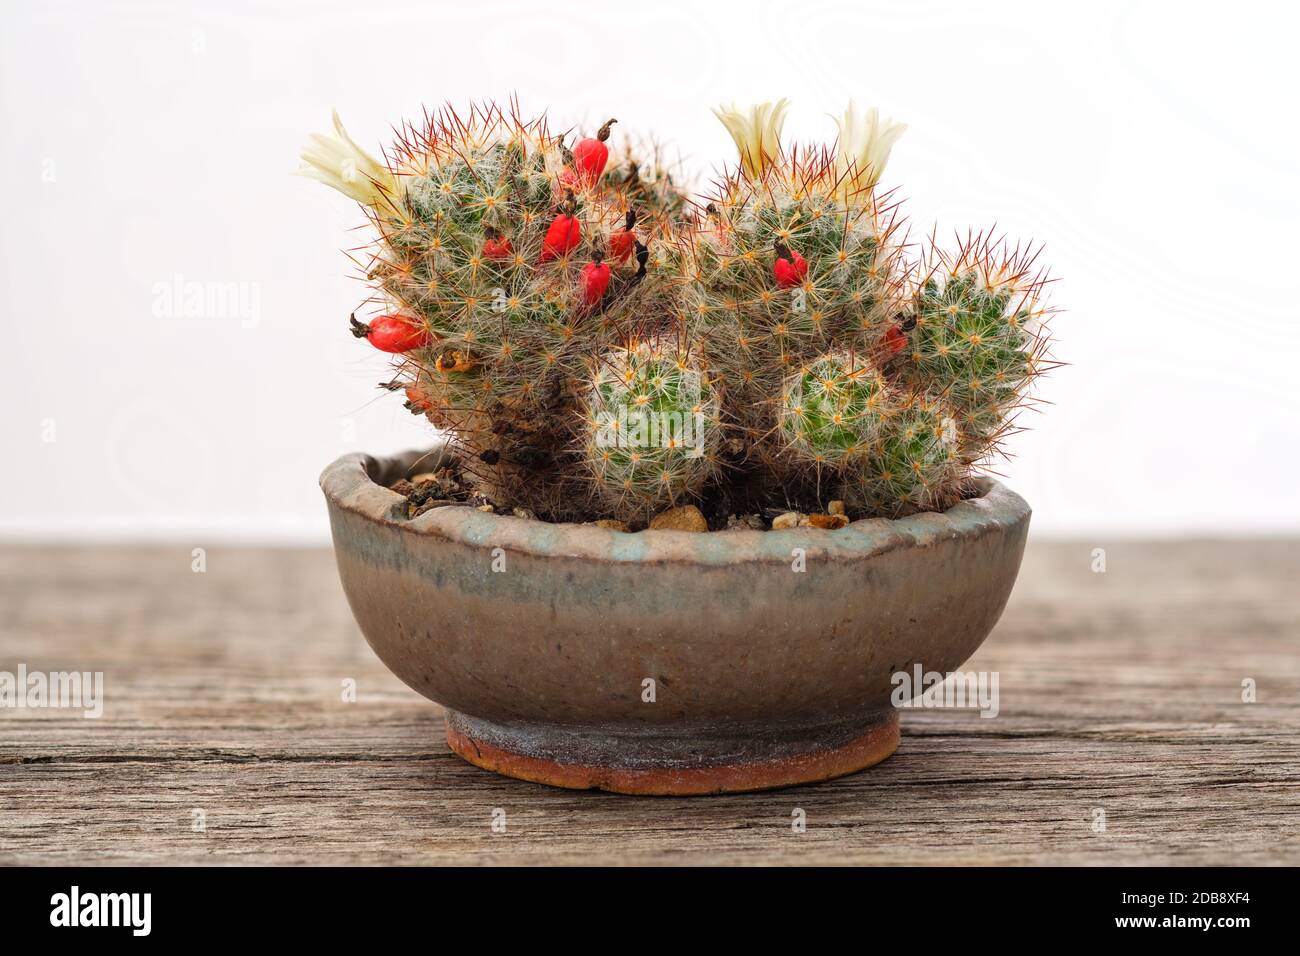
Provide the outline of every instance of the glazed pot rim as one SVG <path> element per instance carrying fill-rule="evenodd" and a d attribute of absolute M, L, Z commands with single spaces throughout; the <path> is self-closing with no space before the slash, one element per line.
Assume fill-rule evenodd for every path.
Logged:
<path fill-rule="evenodd" d="M 325 468 L 319 482 L 331 506 L 402 533 L 436 537 L 486 550 L 495 549 L 544 557 L 571 557 L 603 562 L 676 563 L 712 565 L 754 562 L 790 562 L 795 549 L 802 549 L 805 557 L 855 560 L 905 548 L 925 548 L 943 540 L 1001 532 L 1030 518 L 1030 505 L 1015 492 L 987 476 L 975 479 L 983 494 L 962 501 L 943 513 L 926 512 L 899 519 L 868 518 L 850 522 L 846 527 L 833 530 L 810 527 L 758 531 L 749 529 L 702 533 L 673 530 L 620 531 L 588 524 L 562 524 L 488 513 L 461 506 L 436 507 L 412 519 L 405 518 L 405 497 L 383 485 L 407 474 L 417 462 L 420 470 L 433 470 L 446 446 L 429 451 L 379 457 L 356 452 L 344 455 Z"/>

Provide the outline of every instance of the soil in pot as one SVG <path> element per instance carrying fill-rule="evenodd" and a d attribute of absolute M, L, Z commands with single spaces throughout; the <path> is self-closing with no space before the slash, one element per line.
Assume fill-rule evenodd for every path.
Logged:
<path fill-rule="evenodd" d="M 696 504 L 684 504 L 667 508 L 644 520 L 627 522 L 593 511 L 583 521 L 554 523 L 585 523 L 627 532 L 650 529 L 720 532 L 735 530 L 778 530 L 797 527 L 810 527 L 834 530 L 869 515 L 850 511 L 843 500 L 830 499 L 823 502 L 813 489 L 799 489 L 777 495 L 736 494 L 715 486 Z M 388 488 L 407 498 L 406 517 L 412 518 L 441 507 L 471 507 L 483 512 L 549 522 L 549 517 L 480 491 L 464 461 L 454 457 L 421 471 L 421 461 L 412 468 L 410 476 L 390 483 Z M 972 485 L 962 498 L 977 496 L 978 490 Z"/>

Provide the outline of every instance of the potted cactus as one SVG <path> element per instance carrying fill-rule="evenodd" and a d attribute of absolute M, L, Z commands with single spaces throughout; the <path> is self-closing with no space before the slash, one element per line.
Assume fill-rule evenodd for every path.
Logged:
<path fill-rule="evenodd" d="M 351 331 L 393 358 L 383 385 L 434 426 L 435 449 L 388 459 L 346 455 L 323 474 L 343 586 L 367 640 L 401 679 L 446 707 L 450 746 L 473 763 L 527 780 L 636 793 L 693 793 L 756 789 L 835 777 L 884 759 L 898 743 L 898 716 L 889 703 L 890 675 L 918 663 L 943 672 L 964 662 L 995 624 L 1017 574 L 1030 512 L 1021 498 L 978 472 L 996 457 L 1046 360 L 1044 277 L 1031 253 L 984 235 L 916 251 L 906 240 L 896 200 L 877 186 L 901 127 L 849 105 L 833 145 L 783 145 L 785 102 L 717 112 L 737 143 L 740 161 L 703 195 L 693 195 L 649 139 L 613 144 L 615 119 L 576 139 L 497 105 L 445 110 L 403 127 L 381 160 L 356 145 L 339 122 L 304 151 L 305 172 L 360 202 L 376 241 L 361 263 L 372 293 Z"/>

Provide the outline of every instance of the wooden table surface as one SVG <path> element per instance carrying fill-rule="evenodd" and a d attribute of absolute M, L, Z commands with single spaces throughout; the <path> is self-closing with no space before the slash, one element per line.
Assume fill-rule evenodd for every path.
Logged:
<path fill-rule="evenodd" d="M 701 798 L 644 798 L 557 790 L 505 779 L 467 765 L 447 750 L 440 711 L 393 678 L 369 651 L 351 618 L 328 550 L 208 549 L 205 573 L 194 573 L 190 547 L 87 549 L 0 547 L 0 671 L 103 671 L 106 709 L 98 721 L 70 711 L 0 709 L 0 864 L 166 863 L 459 864 L 463 863 L 1300 864 L 1300 541 L 1032 544 L 1003 621 L 967 668 L 999 672 L 1001 710 L 994 720 L 955 710 L 908 711 L 899 753 L 874 769 L 824 784 L 760 794 Z M 1095 544 L 1106 547 L 1106 572 L 1092 571 Z M 356 680 L 357 701 L 342 701 L 344 680 Z M 1255 681 L 1256 702 L 1242 701 L 1246 679 Z M 804 833 L 791 826 L 797 809 L 807 817 Z"/>

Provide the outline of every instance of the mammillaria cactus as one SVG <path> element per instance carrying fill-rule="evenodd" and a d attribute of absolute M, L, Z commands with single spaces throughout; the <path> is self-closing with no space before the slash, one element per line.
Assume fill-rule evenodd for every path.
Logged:
<path fill-rule="evenodd" d="M 305 172 L 362 203 L 378 239 L 361 264 L 379 317 L 351 320 L 354 333 L 395 356 L 393 375 L 383 384 L 449 436 L 468 479 L 488 501 L 557 521 L 616 517 L 638 526 L 664 507 L 712 498 L 758 511 L 793 503 L 811 511 L 840 496 L 865 517 L 947 507 L 968 493 L 970 472 L 994 453 L 1045 360 L 1043 275 L 1033 271 L 1034 256 L 982 236 L 950 253 L 932 246 L 920 262 L 910 261 L 897 202 L 877 186 L 901 126 L 849 105 L 834 144 L 782 145 L 785 102 L 717 113 L 736 140 L 740 163 L 706 194 L 692 200 L 658 145 L 608 121 L 588 137 L 552 134 L 545 121 L 486 104 L 460 114 L 448 107 L 404 128 L 381 161 L 355 144 L 336 117 L 334 137 L 316 136 L 303 155 Z"/>
<path fill-rule="evenodd" d="M 779 422 L 779 434 L 784 446 L 793 453 L 820 466 L 836 466 L 860 458 L 868 452 L 879 437 L 882 424 L 890 412 L 888 387 L 882 373 L 852 354 L 830 353 L 802 366 L 787 379 L 783 391 Z"/>
<path fill-rule="evenodd" d="M 962 490 L 960 479 L 964 474 L 959 456 L 956 426 L 942 402 L 913 392 L 883 422 L 877 441 L 849 471 L 844 491 L 847 500 L 854 501 L 875 513 L 900 516 L 923 510 L 941 510 L 957 502 Z"/>
<path fill-rule="evenodd" d="M 1042 370 L 1046 341 L 1038 331 L 1043 275 L 1033 272 L 1033 256 L 1006 250 L 983 236 L 966 240 L 954 256 L 937 249 L 916 290 L 913 305 L 914 328 L 906 355 L 905 374 L 920 390 L 942 398 L 959 422 L 964 455 L 972 461 L 989 453 L 1004 433 L 1032 378 Z"/>
<path fill-rule="evenodd" d="M 588 428 L 582 456 L 596 481 L 597 492 L 615 516 L 637 518 L 648 508 L 675 504 L 699 494 L 717 466 L 718 402 L 712 386 L 688 353 L 672 344 L 637 343 L 600 357 L 593 368 L 584 397 Z"/>

